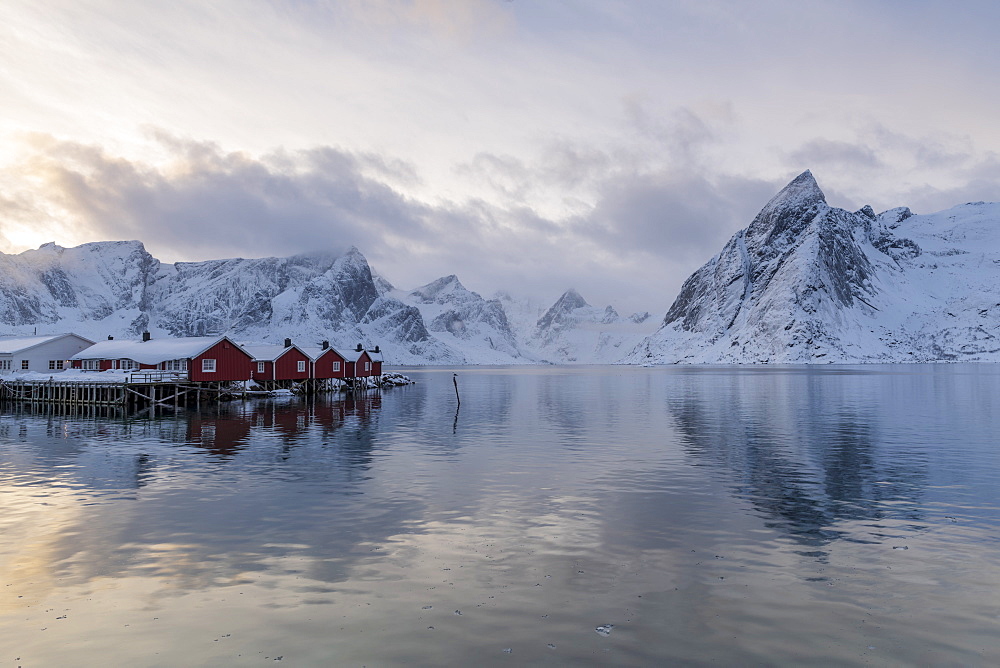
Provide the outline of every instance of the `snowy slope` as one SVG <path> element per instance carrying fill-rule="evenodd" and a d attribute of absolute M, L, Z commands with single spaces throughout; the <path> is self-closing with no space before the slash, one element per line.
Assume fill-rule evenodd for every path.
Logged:
<path fill-rule="evenodd" d="M 455 275 L 448 275 L 404 294 L 398 291 L 390 293 L 416 308 L 421 314 L 430 332 L 456 350 L 461 350 L 467 359 L 476 363 L 497 364 L 521 363 L 533 361 L 522 356 L 516 336 L 508 321 L 506 312 L 498 299 L 485 300 L 477 293 L 466 289 Z"/>
<path fill-rule="evenodd" d="M 748 228 L 737 233 L 717 255 L 686 281 L 658 331 L 635 348 L 625 360 L 634 363 L 770 363 L 945 361 L 1000 361 L 1000 204 L 971 203 L 931 215 L 912 215 L 907 208 L 894 209 L 876 216 L 869 206 L 854 213 L 829 206 L 812 175 L 807 171 L 791 182 L 764 207 Z"/>
<path fill-rule="evenodd" d="M 66 249 L 50 243 L 18 255 L 0 255 L 0 321 L 9 327 L 5 333 L 30 333 L 36 328 L 40 331 L 61 331 L 60 322 L 82 323 L 74 329 L 90 339 L 107 328 L 117 331 L 128 330 L 149 304 L 148 288 L 152 277 L 159 269 L 159 262 L 149 255 L 140 242 L 97 242 Z"/>
<path fill-rule="evenodd" d="M 530 332 L 526 333 L 524 347 L 541 360 L 557 363 L 603 364 L 617 362 L 656 327 L 648 322 L 648 313 L 634 315 L 623 319 L 611 305 L 602 308 L 591 306 L 579 293 L 571 289 L 558 298 L 556 302 L 538 318 Z"/>

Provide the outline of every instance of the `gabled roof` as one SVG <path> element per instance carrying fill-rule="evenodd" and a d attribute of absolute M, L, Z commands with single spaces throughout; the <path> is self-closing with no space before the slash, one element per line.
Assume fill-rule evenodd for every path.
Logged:
<path fill-rule="evenodd" d="M 314 347 L 310 347 L 302 349 L 314 362 L 324 355 L 332 352 L 346 361 L 348 358 L 337 350 L 331 347 L 326 348 L 326 349 Z"/>
<path fill-rule="evenodd" d="M 241 346 L 249 353 L 255 362 L 264 361 L 269 361 L 274 362 L 285 354 L 293 349 L 297 350 L 308 357 L 312 357 L 307 351 L 293 344 L 292 346 L 286 347 L 278 345 L 254 344 Z"/>
<path fill-rule="evenodd" d="M 102 341 L 72 356 L 71 360 L 96 359 L 131 359 L 142 364 L 156 364 L 170 360 L 195 358 L 223 340 L 227 341 L 245 353 L 246 350 L 225 336 L 195 337 L 155 339 L 147 341 L 129 340 L 114 340 Z"/>
<path fill-rule="evenodd" d="M 89 344 L 93 344 L 94 342 L 79 335 L 71 333 L 23 337 L 0 337 L 0 354 L 11 354 L 24 351 L 53 341 L 67 337 L 74 337 Z"/>
<path fill-rule="evenodd" d="M 362 355 L 368 354 L 370 360 L 371 358 L 371 354 L 364 350 L 360 351 L 355 350 L 351 350 L 344 354 L 345 360 L 352 362 L 357 362 Z"/>

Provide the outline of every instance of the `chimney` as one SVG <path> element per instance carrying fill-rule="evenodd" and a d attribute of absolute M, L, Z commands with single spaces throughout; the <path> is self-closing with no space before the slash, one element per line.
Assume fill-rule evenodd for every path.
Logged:
<path fill-rule="evenodd" d="M 108 335 L 107 340 L 114 340 L 114 337 L 112 335 Z"/>
<path fill-rule="evenodd" d="M 379 345 L 376 345 L 373 352 L 377 354 L 380 353 L 380 349 Z"/>
<path fill-rule="evenodd" d="M 321 348 L 322 350 L 326 350 L 330 347 L 329 341 L 325 340 L 321 342 Z"/>
<path fill-rule="evenodd" d="M 142 341 L 145 342 L 149 341 L 151 337 L 150 332 L 146 331 L 145 330 L 142 334 Z"/>
<path fill-rule="evenodd" d="M 356 352 L 361 352 L 364 350 L 362 344 L 360 343 L 357 345 Z"/>
<path fill-rule="evenodd" d="M 284 343 L 284 347 L 287 348 L 292 346 L 292 340 L 289 338 L 285 338 Z"/>

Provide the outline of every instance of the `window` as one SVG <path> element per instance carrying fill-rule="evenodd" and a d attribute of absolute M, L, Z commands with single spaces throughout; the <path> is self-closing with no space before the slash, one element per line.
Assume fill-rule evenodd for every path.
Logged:
<path fill-rule="evenodd" d="M 133 360 L 129 359 L 120 359 L 119 362 L 119 369 L 124 370 L 131 370 L 138 369 L 139 366 L 138 363 Z"/>
<path fill-rule="evenodd" d="M 206 358 L 202 360 L 202 372 L 208 373 L 216 371 L 216 359 Z"/>
<path fill-rule="evenodd" d="M 94 371 L 99 370 L 100 361 L 95 359 L 89 359 L 87 360 L 82 360 L 81 368 L 84 370 L 92 370 Z"/>
<path fill-rule="evenodd" d="M 24 370 L 28 370 L 29 368 L 29 360 L 21 360 L 21 369 Z"/>
<path fill-rule="evenodd" d="M 341 369 L 341 362 L 339 361 L 334 361 L 332 364 L 332 368 L 333 372 L 339 372 Z"/>
<path fill-rule="evenodd" d="M 0 360 L 0 370 L 10 370 L 11 368 L 11 360 Z"/>
<path fill-rule="evenodd" d="M 183 372 L 188 370 L 188 359 L 178 359 L 176 360 L 169 360 L 162 363 L 162 369 L 168 371 Z"/>
<path fill-rule="evenodd" d="M 266 364 L 265 362 L 258 362 L 257 365 L 257 373 L 261 374 L 265 372 L 265 368 Z"/>
<path fill-rule="evenodd" d="M 365 371 L 367 372 L 371 370 L 371 363 L 369 362 L 365 362 Z"/>
<path fill-rule="evenodd" d="M 48 370 L 64 370 L 64 360 L 48 360 Z"/>
<path fill-rule="evenodd" d="M 297 362 L 297 370 L 300 374 L 301 373 L 306 371 L 306 362 L 301 360 Z"/>

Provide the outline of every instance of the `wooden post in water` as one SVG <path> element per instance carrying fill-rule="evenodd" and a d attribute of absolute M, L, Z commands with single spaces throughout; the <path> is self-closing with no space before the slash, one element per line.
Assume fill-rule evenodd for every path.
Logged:
<path fill-rule="evenodd" d="M 455 390 L 458 405 L 459 407 L 461 403 L 459 393 L 457 381 L 457 373 L 453 373 L 453 382 Z"/>

